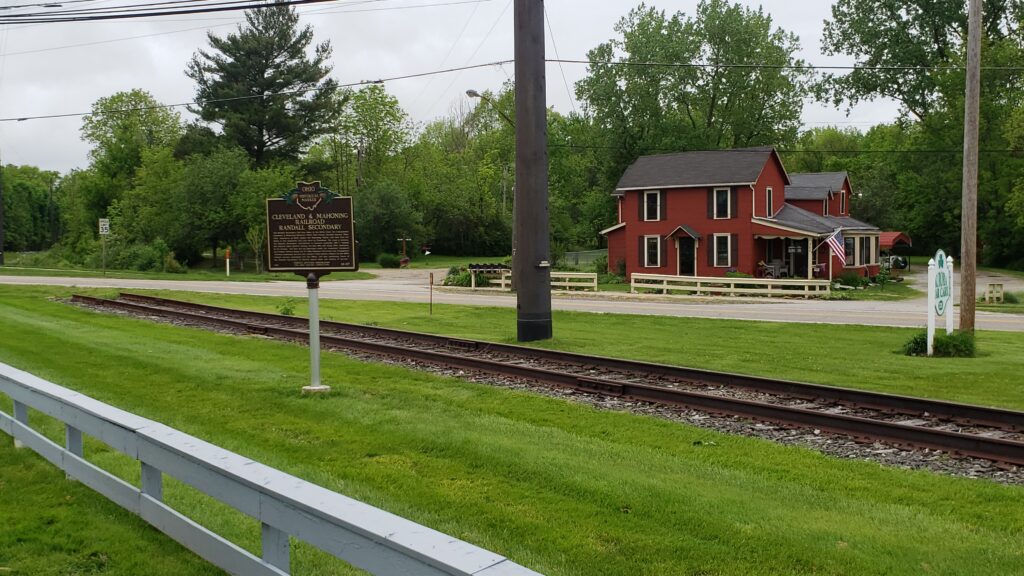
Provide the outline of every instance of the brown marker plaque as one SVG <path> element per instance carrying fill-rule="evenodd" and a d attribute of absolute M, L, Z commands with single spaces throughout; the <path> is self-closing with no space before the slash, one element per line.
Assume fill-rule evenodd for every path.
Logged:
<path fill-rule="evenodd" d="M 282 198 L 267 199 L 268 262 L 270 271 L 286 271 L 308 273 L 326 273 L 332 271 L 353 271 L 358 270 L 352 214 L 352 198 L 339 196 L 320 186 L 319 182 L 307 183 L 299 182 L 297 187 Z"/>

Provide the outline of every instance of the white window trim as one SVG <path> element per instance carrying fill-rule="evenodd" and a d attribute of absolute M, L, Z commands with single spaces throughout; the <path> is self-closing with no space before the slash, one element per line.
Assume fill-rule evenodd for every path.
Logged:
<path fill-rule="evenodd" d="M 645 190 L 643 196 L 643 207 L 644 221 L 661 221 L 661 190 Z M 657 195 L 656 210 L 656 217 L 652 219 L 648 218 L 647 208 L 648 204 L 648 196 L 652 194 Z"/>
<path fill-rule="evenodd" d="M 713 188 L 713 219 L 718 220 L 725 220 L 731 218 L 733 207 L 731 203 L 732 195 L 730 188 Z M 718 216 L 717 208 L 718 204 L 717 199 L 718 193 L 722 191 L 726 192 L 727 204 L 727 210 L 726 215 L 722 217 Z"/>
<path fill-rule="evenodd" d="M 823 201 L 823 214 L 828 216 L 829 212 L 829 199 L 827 195 Z"/>
<path fill-rule="evenodd" d="M 766 187 L 766 217 L 771 218 L 773 215 L 773 187 Z"/>
<path fill-rule="evenodd" d="M 732 258 L 731 234 L 713 234 L 713 252 L 714 258 L 713 267 L 718 268 L 728 268 L 731 266 Z M 718 262 L 717 239 L 720 237 L 725 237 L 727 246 L 727 263 L 721 266 Z"/>
<path fill-rule="evenodd" d="M 843 190 L 840 193 L 840 215 L 845 214 L 846 212 L 846 194 Z"/>
<path fill-rule="evenodd" d="M 657 268 L 661 267 L 662 254 L 661 253 L 661 237 L 658 235 L 644 235 L 644 257 L 643 268 Z M 657 263 L 651 266 L 648 262 L 648 239 L 656 239 L 656 244 L 658 253 L 657 258 Z"/>

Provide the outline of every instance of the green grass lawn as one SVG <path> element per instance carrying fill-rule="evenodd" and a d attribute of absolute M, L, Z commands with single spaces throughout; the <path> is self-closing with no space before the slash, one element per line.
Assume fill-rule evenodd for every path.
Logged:
<path fill-rule="evenodd" d="M 451 256 L 436 254 L 424 255 L 417 253 L 412 255 L 409 267 L 417 269 L 449 268 L 453 266 L 465 267 L 471 264 L 490 264 L 501 263 L 510 257 L 506 256 Z M 366 262 L 361 264 L 361 268 L 366 269 L 378 269 L 381 267 L 375 262 Z"/>
<path fill-rule="evenodd" d="M 979 358 L 953 359 L 906 357 L 900 349 L 918 330 L 907 328 L 765 322 L 554 311 L 554 339 L 535 345 L 579 352 L 873 390 L 1024 410 L 1024 390 L 1018 374 L 1024 373 L 1024 333 L 978 331 Z M 510 309 L 443 305 L 435 304 L 432 317 L 424 304 L 381 302 L 368 303 L 321 299 L 321 318 L 346 322 L 366 323 L 411 330 L 510 343 L 515 341 L 515 311 Z M 166 297 L 276 313 L 282 298 L 174 292 L 152 292 Z M 295 314 L 306 316 L 305 300 L 296 300 Z"/>
<path fill-rule="evenodd" d="M 547 575 L 1024 574 L 1024 489 L 832 458 L 755 439 L 729 436 L 657 419 L 426 374 L 386 365 L 365 364 L 337 354 L 325 354 L 323 380 L 335 387 L 328 398 L 302 398 L 298 388 L 306 382 L 308 350 L 255 337 L 237 337 L 82 310 L 51 299 L 69 292 L 58 289 L 0 288 L 0 360 L 512 558 Z M 141 572 L 136 567 L 156 555 L 152 563 L 174 563 L 178 555 L 155 537 L 132 556 L 126 535 L 152 531 L 76 491 L 76 507 L 61 502 L 69 492 L 66 483 L 40 459 L 0 450 L 0 465 L 26 473 L 0 476 L 0 566 L 34 575 L 33 566 L 66 566 L 70 559 L 92 554 L 118 560 L 104 574 L 163 573 L 157 568 Z M 628 317 L 556 314 L 557 341 L 552 344 L 632 355 L 657 337 L 674 334 L 674 360 L 703 360 L 735 367 L 764 354 L 764 347 L 737 355 L 740 344 L 719 351 L 715 344 L 770 333 L 751 323 L 693 324 L 688 320 L 643 318 L 643 334 L 633 331 L 642 319 Z M 359 320 L 510 339 L 510 312 L 436 306 L 433 321 L 411 306 L 341 303 L 328 308 L 327 315 L 347 314 Z M 170 481 L 166 497 L 186 513 L 252 550 L 257 548 L 258 525 Z M 869 348 L 881 357 L 904 333 L 871 328 L 871 331 L 842 328 L 828 343 L 837 348 L 864 340 L 845 360 L 843 373 L 870 373 L 870 366 L 859 363 Z M 304 547 L 297 548 L 293 567 L 297 574 L 352 574 Z M 137 466 L 91 442 L 86 447 L 88 458 L 130 480 L 137 480 Z M 781 350 L 815 335 L 786 332 L 772 340 Z M 985 336 L 982 345 L 997 357 L 1014 344 Z M 625 345 L 604 340 L 610 333 L 631 334 Z M 793 366 L 812 364 L 807 349 Z M 203 573 L 183 560 L 182 574 Z M 43 425 L 51 437 L 60 437 L 57 425 Z M 25 480 L 38 494 L 25 500 Z M 697 334 L 691 347 L 680 335 Z M 56 569 L 54 574 L 90 573 Z"/>

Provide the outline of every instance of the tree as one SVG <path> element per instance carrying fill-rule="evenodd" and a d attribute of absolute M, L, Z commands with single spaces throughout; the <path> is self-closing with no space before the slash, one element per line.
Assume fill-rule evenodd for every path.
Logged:
<path fill-rule="evenodd" d="M 967 3 L 960 0 L 837 0 L 832 8 L 832 20 L 826 21 L 823 36 L 823 51 L 829 55 L 842 54 L 854 56 L 860 68 L 848 74 L 825 73 L 818 90 L 822 96 L 828 95 L 837 105 L 846 102 L 851 105 L 878 97 L 892 98 L 901 103 L 907 113 L 921 120 L 942 104 L 941 75 L 947 72 L 940 69 L 928 71 L 927 67 L 946 67 L 962 64 L 963 48 L 967 38 Z M 1020 0 L 984 0 L 984 36 L 991 42 L 1020 36 L 1024 3 Z"/>
<path fill-rule="evenodd" d="M 617 179 L 625 167 L 641 154 L 657 151 L 728 148 L 761 145 L 788 145 L 796 139 L 803 98 L 808 90 L 808 73 L 794 66 L 803 63 L 794 56 L 799 47 L 796 36 L 774 27 L 770 15 L 721 0 L 702 0 L 692 18 L 681 12 L 671 16 L 642 4 L 628 13 L 614 28 L 622 37 L 601 44 L 587 54 L 592 63 L 585 78 L 576 84 L 576 93 L 597 126 L 605 132 L 610 150 L 608 180 Z M 652 62 L 686 64 L 681 66 L 647 65 Z M 770 67 L 736 67 L 745 64 L 766 64 Z"/>
<path fill-rule="evenodd" d="M 101 98 L 93 104 L 91 113 L 83 118 L 81 133 L 82 139 L 94 145 L 90 155 L 96 168 L 112 179 L 121 182 L 126 188 L 141 162 L 144 149 L 154 147 L 173 146 L 181 135 L 180 115 L 171 109 L 164 107 L 150 94 L 143 90 L 135 89 L 127 92 L 119 92 L 107 97 Z"/>
<path fill-rule="evenodd" d="M 219 124 L 227 138 L 241 146 L 259 167 L 275 160 L 295 160 L 315 138 L 327 133 L 336 114 L 333 99 L 338 83 L 327 77 L 332 69 L 327 63 L 331 55 L 330 42 L 315 45 L 311 59 L 305 54 L 313 39 L 312 27 L 298 28 L 298 14 L 288 6 L 272 5 L 246 12 L 246 24 L 224 38 L 208 33 L 211 51 L 201 50 L 194 55 L 185 73 L 197 83 L 196 99 L 201 103 L 193 111 L 205 121 Z"/>

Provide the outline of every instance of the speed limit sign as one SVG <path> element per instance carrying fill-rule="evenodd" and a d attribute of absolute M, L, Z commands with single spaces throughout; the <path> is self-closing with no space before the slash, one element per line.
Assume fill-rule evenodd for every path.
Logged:
<path fill-rule="evenodd" d="M 101 218 L 99 221 L 99 235 L 110 235 L 110 226 L 109 219 L 105 218 Z"/>

